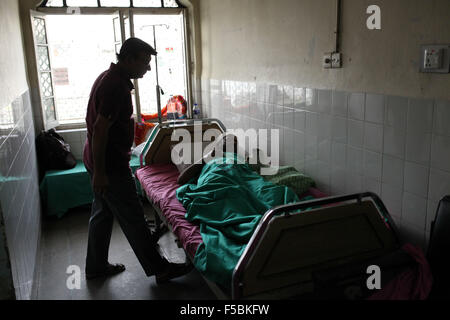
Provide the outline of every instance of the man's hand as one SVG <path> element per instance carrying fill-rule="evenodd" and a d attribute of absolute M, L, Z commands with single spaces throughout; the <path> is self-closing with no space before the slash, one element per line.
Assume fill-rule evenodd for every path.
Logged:
<path fill-rule="evenodd" d="M 107 189 L 109 183 L 107 175 L 105 174 L 94 173 L 93 178 L 93 183 L 92 181 L 93 187 L 93 191 L 98 194 L 103 195 L 104 195 Z"/>
<path fill-rule="evenodd" d="M 103 195 L 105 193 L 109 183 L 108 178 L 105 172 L 105 165 L 106 167 L 105 158 L 106 148 L 108 141 L 108 135 L 109 129 L 112 125 L 112 121 L 106 118 L 99 114 L 94 125 L 93 135 L 92 140 L 92 151 L 94 163 L 93 177 L 92 182 L 93 191 L 98 194 Z"/>

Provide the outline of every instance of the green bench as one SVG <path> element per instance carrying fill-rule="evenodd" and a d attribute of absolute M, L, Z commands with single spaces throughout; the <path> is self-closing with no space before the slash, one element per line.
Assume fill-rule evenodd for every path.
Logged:
<path fill-rule="evenodd" d="M 47 216 L 54 216 L 61 218 L 69 209 L 92 203 L 93 195 L 90 179 L 82 161 L 78 160 L 76 165 L 73 169 L 65 170 L 53 170 L 47 171 L 40 185 L 40 192 L 42 207 Z M 138 157 L 132 155 L 130 162 L 130 167 L 134 173 L 140 166 L 140 162 Z M 136 183 L 138 194 L 143 194 L 138 180 L 136 178 Z"/>

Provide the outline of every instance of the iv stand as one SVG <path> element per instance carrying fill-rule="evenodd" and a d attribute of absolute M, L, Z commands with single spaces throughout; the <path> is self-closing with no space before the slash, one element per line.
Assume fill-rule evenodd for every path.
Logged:
<path fill-rule="evenodd" d="M 164 91 L 162 89 L 159 84 L 158 65 L 157 55 L 155 55 L 155 59 L 156 85 L 157 108 L 158 112 L 158 121 L 160 125 L 162 122 L 161 101 L 161 94 L 165 95 L 164 94 Z M 154 25 L 146 25 L 141 28 L 151 26 L 153 30 L 154 46 L 155 51 L 156 49 L 156 36 L 155 27 L 158 26 L 165 26 L 168 30 L 169 26 L 165 24 L 156 24 Z"/>
<path fill-rule="evenodd" d="M 160 125 L 162 123 L 161 104 L 161 99 L 160 95 L 162 90 L 159 85 L 158 68 L 158 66 L 157 55 L 155 55 L 156 83 L 156 91 L 157 103 L 158 117 L 158 121 Z M 152 26 L 153 30 L 154 44 L 154 48 L 156 51 L 156 40 L 155 25 Z"/>

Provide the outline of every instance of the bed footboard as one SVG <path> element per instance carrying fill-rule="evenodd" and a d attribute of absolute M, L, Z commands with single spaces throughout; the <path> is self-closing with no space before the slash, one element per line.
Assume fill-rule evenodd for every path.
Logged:
<path fill-rule="evenodd" d="M 332 197 L 280 206 L 272 209 L 265 213 L 234 270 L 232 281 L 232 299 L 281 299 L 297 297 L 314 292 L 317 287 L 313 275 L 322 270 L 341 268 L 348 265 L 366 267 L 366 262 L 391 253 L 400 247 L 400 241 L 393 221 L 381 200 L 375 193 L 363 193 Z"/>

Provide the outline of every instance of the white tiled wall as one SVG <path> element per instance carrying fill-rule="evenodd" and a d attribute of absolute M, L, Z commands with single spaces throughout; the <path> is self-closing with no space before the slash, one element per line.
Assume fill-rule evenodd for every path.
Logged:
<path fill-rule="evenodd" d="M 41 216 L 35 142 L 35 135 L 29 93 L 28 91 L 16 99 L 10 106 L 3 107 L 1 111 L 0 148 L 0 197 L 2 218 L 5 230 L 12 276 L 14 281 L 16 299 L 30 299 L 32 289 L 37 258 L 38 244 L 40 237 Z"/>
<path fill-rule="evenodd" d="M 196 101 L 201 105 L 204 116 L 218 118 L 223 121 L 227 128 L 280 128 L 280 163 L 292 165 L 315 179 L 320 189 L 331 194 L 338 194 L 365 191 L 372 191 L 380 195 L 402 233 L 412 242 L 426 248 L 430 230 L 430 223 L 434 218 L 438 202 L 445 195 L 450 193 L 450 101 L 391 96 L 361 92 L 357 93 L 311 88 L 299 88 L 287 85 L 207 79 L 201 79 L 201 91 L 196 92 Z"/>

